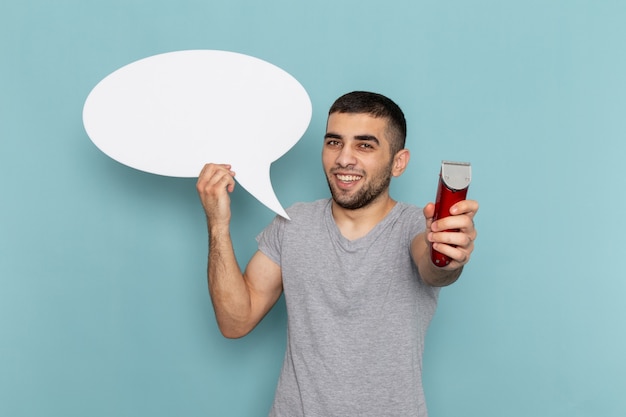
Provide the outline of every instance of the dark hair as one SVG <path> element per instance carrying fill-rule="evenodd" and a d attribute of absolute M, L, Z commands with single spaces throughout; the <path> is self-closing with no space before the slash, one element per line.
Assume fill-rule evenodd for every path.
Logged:
<path fill-rule="evenodd" d="M 405 117 L 404 114 L 398 105 L 390 99 L 380 94 L 363 91 L 355 91 L 346 94 L 338 98 L 331 107 L 328 114 L 339 113 L 363 113 L 368 114 L 374 117 L 382 117 L 388 119 L 392 155 L 405 147 L 406 134 L 407 130 Z"/>

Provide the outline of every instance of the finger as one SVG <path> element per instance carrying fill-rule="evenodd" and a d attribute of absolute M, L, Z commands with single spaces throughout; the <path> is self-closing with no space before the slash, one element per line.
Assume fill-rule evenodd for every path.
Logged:
<path fill-rule="evenodd" d="M 427 204 L 426 204 L 424 208 L 423 209 L 423 215 L 424 215 L 426 219 L 433 218 L 435 214 L 435 204 L 431 202 Z"/>
<path fill-rule="evenodd" d="M 232 192 L 235 186 L 234 177 L 235 173 L 229 169 L 230 165 L 220 164 L 207 164 L 203 169 L 196 185 L 198 192 L 201 196 L 219 196 L 227 191 Z"/>
<path fill-rule="evenodd" d="M 423 209 L 423 214 L 425 218 L 426 222 L 426 229 L 429 230 L 431 226 L 435 213 L 435 204 L 431 203 L 428 203 Z"/>
<path fill-rule="evenodd" d="M 438 232 L 452 230 L 460 230 L 464 231 L 468 233 L 472 233 L 474 229 L 474 224 L 473 219 L 470 215 L 464 214 L 462 215 L 449 216 L 438 220 L 431 225 L 431 231 Z"/>
<path fill-rule="evenodd" d="M 205 186 L 207 188 L 215 188 L 218 192 L 225 189 L 232 193 L 235 185 L 234 176 L 233 172 L 224 168 L 219 168 L 209 177 Z"/>
<path fill-rule="evenodd" d="M 473 249 L 475 237 L 470 234 L 459 232 L 441 232 L 437 233 L 430 233 L 428 237 L 429 241 L 433 243 L 439 243 L 458 247 L 471 250 Z"/>
<path fill-rule="evenodd" d="M 433 249 L 440 253 L 449 257 L 453 261 L 447 266 L 453 269 L 466 264 L 469 262 L 472 251 L 466 249 L 459 246 L 452 246 L 447 244 L 441 243 L 433 243 Z"/>
<path fill-rule="evenodd" d="M 203 167 L 199 175 L 199 179 L 208 178 L 214 175 L 214 173 L 223 170 L 228 171 L 233 177 L 235 173 L 230 169 L 232 168 L 230 164 L 222 164 L 207 163 Z"/>
<path fill-rule="evenodd" d="M 213 181 L 217 177 L 227 174 L 231 176 L 235 176 L 235 172 L 231 170 L 231 166 L 227 164 L 206 164 L 202 170 L 199 177 L 199 182 Z"/>
<path fill-rule="evenodd" d="M 474 200 L 463 200 L 451 206 L 450 213 L 453 215 L 457 215 L 464 214 L 468 215 L 472 217 L 476 214 L 479 208 L 478 202 Z"/>

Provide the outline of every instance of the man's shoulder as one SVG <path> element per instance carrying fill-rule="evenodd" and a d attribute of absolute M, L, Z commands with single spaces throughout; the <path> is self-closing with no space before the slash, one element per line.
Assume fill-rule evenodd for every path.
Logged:
<path fill-rule="evenodd" d="M 387 221 L 392 224 L 397 228 L 404 231 L 411 238 L 425 229 L 425 220 L 422 208 L 415 205 L 403 202 L 398 202 L 392 211 L 384 221 Z"/>
<path fill-rule="evenodd" d="M 330 203 L 330 199 L 326 198 L 327 199 L 320 199 L 315 201 L 307 202 L 301 202 L 295 203 L 286 210 L 287 213 L 292 220 L 310 220 L 316 217 L 323 216 L 326 209 Z"/>
<path fill-rule="evenodd" d="M 416 206 L 416 205 L 400 201 L 397 203 L 397 207 L 398 211 L 404 215 L 423 215 L 423 208 Z"/>

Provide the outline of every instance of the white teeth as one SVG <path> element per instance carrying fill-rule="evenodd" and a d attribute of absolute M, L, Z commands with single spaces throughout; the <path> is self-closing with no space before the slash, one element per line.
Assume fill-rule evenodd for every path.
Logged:
<path fill-rule="evenodd" d="M 359 181 L 362 177 L 361 176 L 351 175 L 337 175 L 337 178 L 342 181 L 345 182 Z"/>

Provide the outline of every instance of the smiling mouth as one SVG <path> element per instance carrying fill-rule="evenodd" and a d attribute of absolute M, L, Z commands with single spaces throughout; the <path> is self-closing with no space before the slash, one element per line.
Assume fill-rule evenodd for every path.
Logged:
<path fill-rule="evenodd" d="M 354 182 L 359 180 L 363 177 L 362 176 L 356 175 L 350 175 L 336 174 L 336 176 L 340 181 L 348 183 L 350 182 Z"/>

